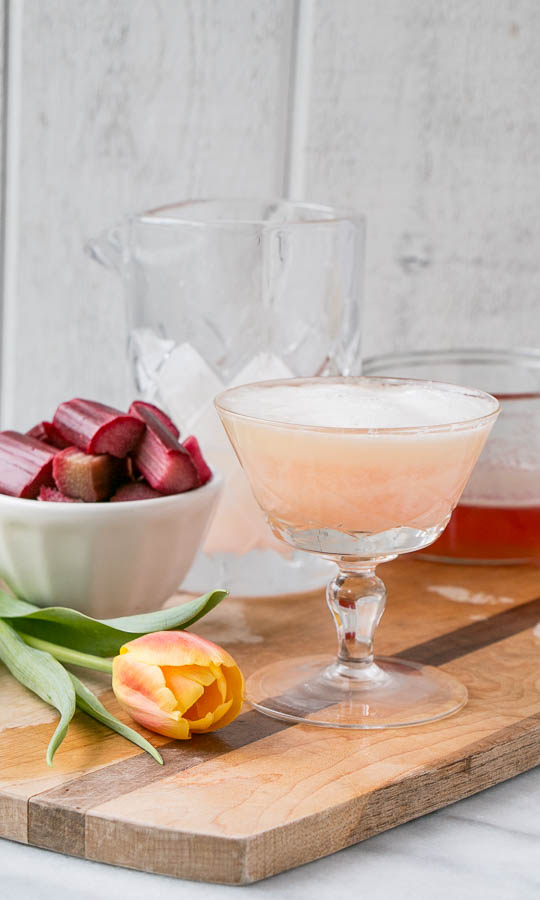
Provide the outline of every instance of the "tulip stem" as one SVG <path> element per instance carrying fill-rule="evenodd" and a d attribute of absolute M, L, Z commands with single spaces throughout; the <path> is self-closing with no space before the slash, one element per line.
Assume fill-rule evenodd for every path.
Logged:
<path fill-rule="evenodd" d="M 83 667 L 112 674 L 112 660 L 91 655 L 49 642 L 26 634 L 18 632 L 23 641 L 33 648 L 47 652 L 56 659 L 61 662 Z"/>

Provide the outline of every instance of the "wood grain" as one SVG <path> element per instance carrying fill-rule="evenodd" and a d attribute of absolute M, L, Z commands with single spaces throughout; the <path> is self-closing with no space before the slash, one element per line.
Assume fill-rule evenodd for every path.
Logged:
<path fill-rule="evenodd" d="M 44 764 L 45 747 L 54 725 L 39 702 L 28 696 L 1 671 L 3 696 L 16 698 L 10 718 L 0 730 L 0 834 L 46 848 L 116 864 L 184 877 L 229 883 L 248 883 L 326 854 L 520 773 L 540 761 L 540 642 L 532 630 L 540 618 L 540 569 L 532 567 L 506 568 L 449 567 L 406 560 L 385 566 L 390 597 L 377 640 L 379 650 L 439 665 L 468 685 L 470 701 L 458 715 L 428 725 L 366 733 L 292 726 L 247 711 L 222 732 L 183 743 L 151 736 L 163 748 L 164 769 L 114 734 L 78 715 L 51 771 Z M 246 671 L 294 652 L 301 622 L 303 650 L 332 649 L 333 635 L 321 595 L 226 601 L 242 605 L 245 635 L 240 631 L 229 647 Z M 484 604 L 458 603 L 432 593 L 432 588 L 450 586 L 484 593 Z M 197 627 L 217 639 L 226 603 Z M 109 691 L 101 699 L 117 714 L 121 713 Z"/>

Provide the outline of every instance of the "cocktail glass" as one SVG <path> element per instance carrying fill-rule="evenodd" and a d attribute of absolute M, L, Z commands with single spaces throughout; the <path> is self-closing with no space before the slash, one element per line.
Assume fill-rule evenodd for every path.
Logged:
<path fill-rule="evenodd" d="M 412 725 L 442 718 L 459 710 L 467 700 L 467 689 L 453 677 L 439 669 L 398 658 L 378 658 L 373 655 L 373 637 L 385 607 L 386 589 L 375 573 L 377 565 L 431 544 L 444 530 L 499 412 L 498 400 L 483 392 L 440 383 L 390 378 L 328 377 L 266 381 L 229 389 L 216 397 L 217 410 L 258 502 L 276 536 L 295 548 L 321 555 L 337 564 L 339 570 L 327 587 L 327 601 L 338 632 L 338 658 L 311 656 L 282 660 L 257 671 L 247 682 L 247 698 L 259 711 L 280 719 L 329 727 L 376 728 Z"/>

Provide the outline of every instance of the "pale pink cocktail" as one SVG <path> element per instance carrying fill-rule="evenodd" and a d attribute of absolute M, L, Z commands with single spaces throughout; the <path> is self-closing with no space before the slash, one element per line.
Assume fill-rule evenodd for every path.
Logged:
<path fill-rule="evenodd" d="M 258 708 L 276 717 L 357 728 L 410 724 L 442 717 L 460 708 L 466 700 L 466 689 L 445 673 L 399 660 L 373 660 L 372 637 L 384 609 L 385 587 L 374 573 L 376 564 L 431 544 L 443 530 L 463 490 L 498 413 L 498 402 L 487 394 L 450 385 L 409 380 L 361 377 L 296 379 L 246 385 L 226 391 L 216 399 L 218 411 L 256 497 L 276 535 L 294 547 L 321 554 L 337 563 L 340 570 L 328 587 L 328 602 L 338 628 L 340 643 L 338 659 L 332 663 L 312 658 L 273 665 L 252 677 L 247 694 Z"/>

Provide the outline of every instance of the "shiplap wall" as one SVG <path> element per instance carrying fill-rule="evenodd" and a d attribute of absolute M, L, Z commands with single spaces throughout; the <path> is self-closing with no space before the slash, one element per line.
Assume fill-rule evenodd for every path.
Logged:
<path fill-rule="evenodd" d="M 124 359 L 125 327 L 119 282 L 83 255 L 83 242 L 128 212 L 192 196 L 277 194 L 356 206 L 369 216 L 364 352 L 459 344 L 540 345 L 540 50 L 540 3 L 536 0 L 287 0 L 3 0 L 7 15 L 4 203 L 2 403 L 4 424 L 27 426 L 51 412 L 58 401 L 76 393 L 121 403 L 129 391 Z"/>

